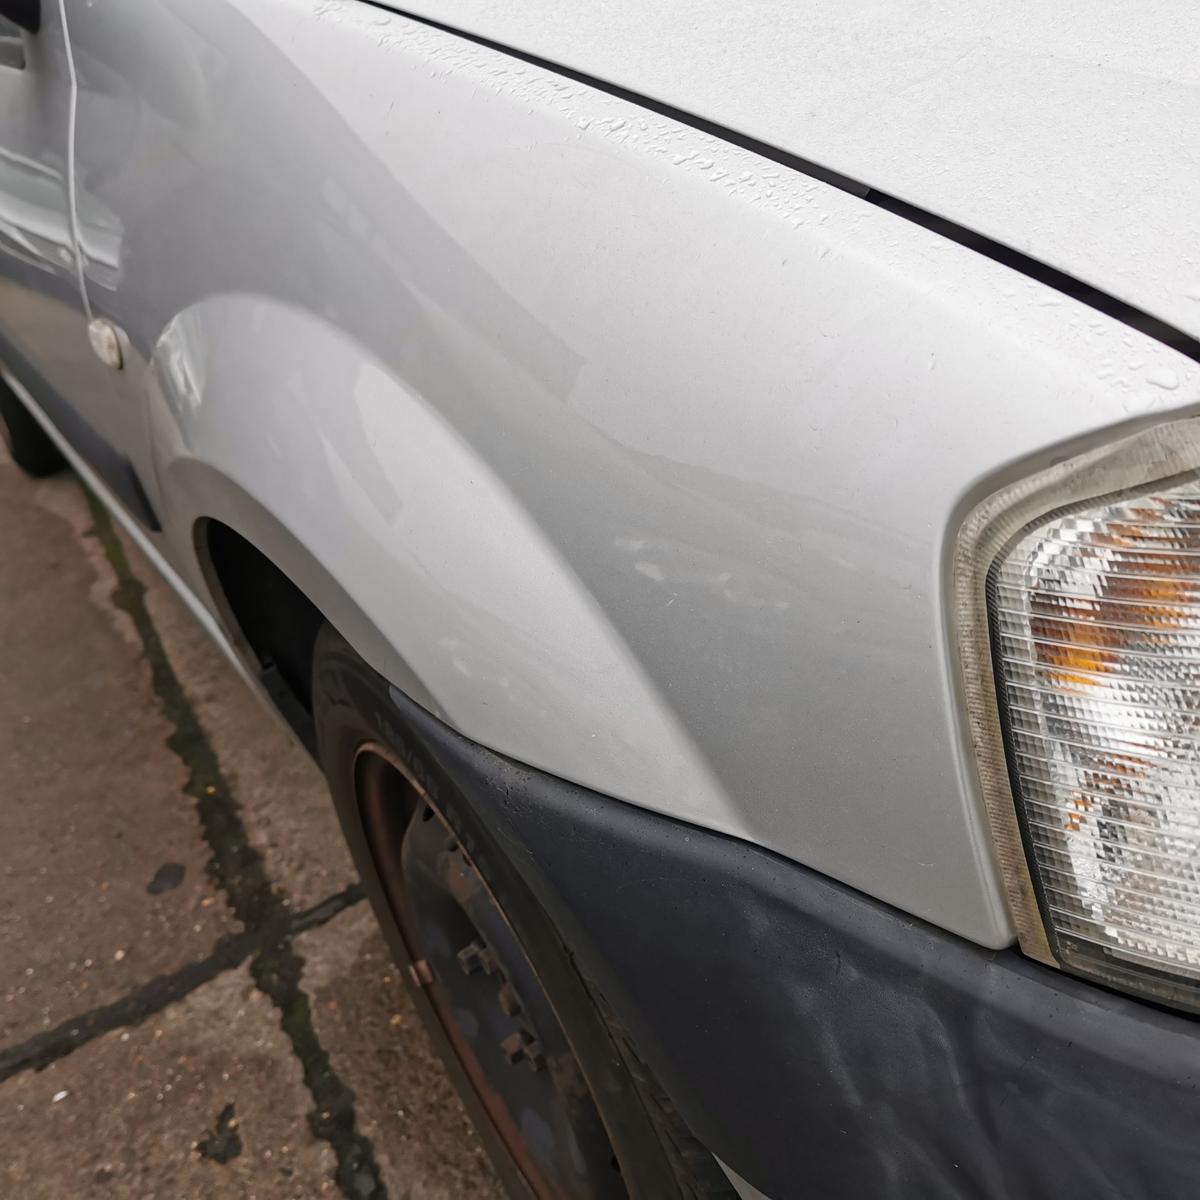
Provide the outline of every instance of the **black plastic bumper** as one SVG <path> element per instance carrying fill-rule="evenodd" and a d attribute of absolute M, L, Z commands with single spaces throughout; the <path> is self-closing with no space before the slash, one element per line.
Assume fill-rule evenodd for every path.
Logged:
<path fill-rule="evenodd" d="M 1200 1192 L 1200 1023 L 1107 992 L 1005 952 L 989 953 L 761 849 L 664 818 L 523 767 L 463 740 L 396 693 L 395 702 L 504 840 L 515 862 L 622 1019 L 694 1131 L 716 1155 L 774 1200 L 796 1197 L 877 1198 L 1193 1198 Z"/>

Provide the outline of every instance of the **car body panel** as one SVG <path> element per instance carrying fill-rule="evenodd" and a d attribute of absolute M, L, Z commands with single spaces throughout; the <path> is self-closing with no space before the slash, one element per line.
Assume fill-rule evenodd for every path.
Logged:
<path fill-rule="evenodd" d="M 1195 8 L 1188 0 L 1164 0 L 1116 8 L 1103 0 L 1069 0 L 1051 5 L 989 3 L 985 0 L 814 0 L 792 5 L 700 0 L 686 4 L 646 4 L 639 0 L 536 0 L 510 5 L 488 0 L 414 0 L 394 7 L 432 18 L 652 97 L 819 164 L 1031 255 L 1190 333 L 1200 337 L 1200 234 L 1195 191 L 1200 172 L 1200 70 Z"/>
<path fill-rule="evenodd" d="M 284 568 L 367 660 L 473 740 L 571 781 L 768 847 L 989 947 L 1012 935 L 960 719 L 945 618 L 947 547 L 961 512 L 987 488 L 1111 430 L 1197 403 L 1197 366 L 1146 336 L 899 217 L 637 104 L 354 0 L 235 0 L 79 3 L 68 3 L 79 77 L 77 189 L 106 235 L 84 244 L 89 303 L 129 334 L 129 363 L 115 383 L 123 405 L 146 420 L 147 440 L 129 451 L 164 524 L 150 540 L 216 614 L 194 546 L 198 521 L 222 518 Z"/>

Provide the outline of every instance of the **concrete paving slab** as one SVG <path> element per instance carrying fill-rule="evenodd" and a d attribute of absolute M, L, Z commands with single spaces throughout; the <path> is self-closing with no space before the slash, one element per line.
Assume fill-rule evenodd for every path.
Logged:
<path fill-rule="evenodd" d="M 300 1200 L 337 1195 L 333 1149 L 313 1136 L 307 1119 L 312 1103 L 273 1006 L 254 986 L 246 967 L 225 973 L 138 1027 L 110 1033 L 41 1071 L 25 1073 L 0 1086 L 0 1194 L 31 1200 L 63 1200 L 68 1197 L 174 1200 L 243 1197 L 261 1200 Z"/>
<path fill-rule="evenodd" d="M 86 1009 L 115 1000 L 136 983 L 208 954 L 217 937 L 237 926 L 206 872 L 208 854 L 192 800 L 181 792 L 186 771 L 165 742 L 172 731 L 153 699 L 147 663 L 108 599 L 114 580 L 99 575 L 83 532 L 91 523 L 79 484 L 67 474 L 34 486 L 6 460 L 0 466 L 0 641 L 0 964 L 0 1044 L 30 1037 Z"/>

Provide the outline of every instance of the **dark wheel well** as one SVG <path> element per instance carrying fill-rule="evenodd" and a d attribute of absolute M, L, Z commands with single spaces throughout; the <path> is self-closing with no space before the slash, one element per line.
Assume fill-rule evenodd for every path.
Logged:
<path fill-rule="evenodd" d="M 312 710 L 312 662 L 317 634 L 324 620 L 322 614 L 284 572 L 240 534 L 219 521 L 208 519 L 197 524 L 196 544 L 212 593 L 224 610 L 225 622 L 238 633 L 257 661 L 260 678 L 276 706 L 311 753 L 316 754 Z"/>

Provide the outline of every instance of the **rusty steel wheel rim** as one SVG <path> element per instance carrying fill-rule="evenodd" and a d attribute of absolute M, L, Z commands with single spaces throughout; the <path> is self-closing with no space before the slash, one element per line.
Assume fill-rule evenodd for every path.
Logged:
<path fill-rule="evenodd" d="M 411 960 L 410 974 L 424 992 L 459 1066 L 503 1145 L 538 1200 L 617 1200 L 628 1195 L 595 1101 L 555 1012 L 506 913 L 447 821 L 411 770 L 383 746 L 368 744 L 358 749 L 354 770 L 359 812 L 383 889 Z"/>

